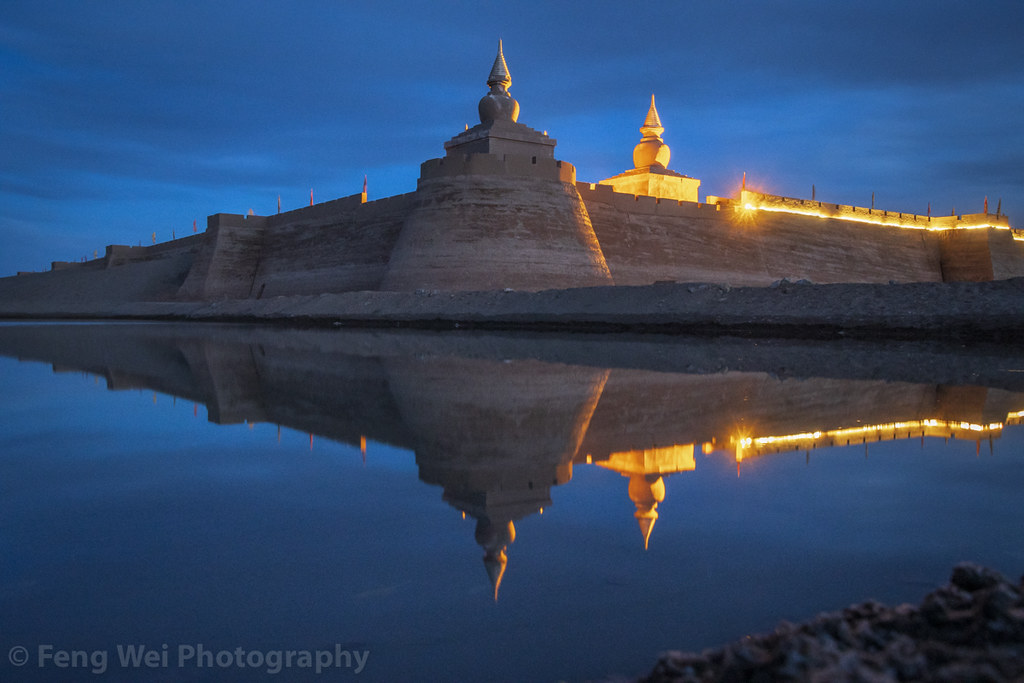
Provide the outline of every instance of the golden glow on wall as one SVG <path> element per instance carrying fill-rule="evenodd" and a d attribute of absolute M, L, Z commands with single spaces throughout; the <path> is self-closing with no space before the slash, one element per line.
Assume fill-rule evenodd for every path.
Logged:
<path fill-rule="evenodd" d="M 738 437 L 734 439 L 737 461 L 742 461 L 744 457 L 760 455 L 765 452 L 775 452 L 812 449 L 822 447 L 839 446 L 878 441 L 930 436 L 976 440 L 986 436 L 999 435 L 1005 423 L 976 424 L 963 421 L 952 421 L 933 419 L 908 421 L 778 436 L 748 437 Z M 1010 413 L 1007 418 L 1008 423 L 1015 414 Z"/>
<path fill-rule="evenodd" d="M 943 231 L 957 229 L 1010 229 L 1014 239 L 1024 240 L 1024 235 L 1012 229 L 1006 216 L 986 213 L 944 216 L 924 216 L 915 214 L 836 204 L 771 195 L 744 189 L 739 192 L 738 208 L 743 212 L 760 211 L 776 212 L 856 222 L 881 226 L 934 231 Z"/>

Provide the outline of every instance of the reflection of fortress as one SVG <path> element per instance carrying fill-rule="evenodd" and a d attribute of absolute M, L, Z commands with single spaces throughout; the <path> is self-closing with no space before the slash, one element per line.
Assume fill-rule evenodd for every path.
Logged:
<path fill-rule="evenodd" d="M 416 191 L 370 202 L 366 192 L 270 216 L 218 214 L 209 217 L 206 233 L 148 247 L 107 246 L 105 257 L 84 263 L 53 263 L 66 287 L 75 287 L 76 277 L 91 277 L 93 295 L 114 301 L 256 299 L 278 296 L 364 291 L 554 289 L 600 285 L 644 285 L 665 281 L 764 285 L 783 278 L 805 278 L 817 283 L 913 281 L 994 280 L 1024 275 L 1024 243 L 997 206 L 996 211 L 949 216 L 921 215 L 766 195 L 742 185 L 732 198 L 698 195 L 700 181 L 668 169 L 670 156 L 653 96 L 633 156 L 633 168 L 597 183 L 577 182 L 575 167 L 554 157 L 555 139 L 518 122 L 519 104 L 509 95 L 510 74 L 500 47 L 478 108 L 481 122 L 445 142 L 445 157 L 423 162 Z M 25 274 L 26 283 L 11 298 L 28 298 L 45 274 Z"/>
<path fill-rule="evenodd" d="M 761 359 L 752 343 L 736 350 L 737 371 L 662 371 L 658 360 L 643 368 L 644 342 L 574 340 L 592 366 L 558 361 L 566 349 L 555 339 L 517 341 L 513 338 L 267 330 L 217 326 L 99 325 L 95 326 L 0 326 L 0 353 L 104 375 L 111 389 L 143 387 L 206 404 L 210 420 L 218 423 L 269 422 L 346 443 L 384 442 L 414 451 L 421 480 L 442 487 L 445 501 L 476 520 L 476 540 L 485 550 L 484 563 L 497 591 L 515 535 L 515 522 L 549 507 L 551 487 L 570 481 L 574 465 L 595 464 L 623 474 L 646 547 L 665 494 L 665 476 L 696 468 L 696 455 L 723 452 L 737 461 L 768 453 L 927 436 L 980 440 L 997 439 L 1004 425 L 1021 421 L 1024 405 L 1024 376 L 1003 372 L 1006 363 L 997 359 L 994 372 L 987 376 L 983 366 L 971 366 L 979 386 L 956 386 L 868 377 L 813 376 L 781 380 L 773 373 L 796 358 L 814 363 L 802 349 Z M 708 349 L 693 341 L 672 349 L 684 365 L 697 364 Z M 840 367 L 831 357 L 818 360 L 821 368 Z"/>

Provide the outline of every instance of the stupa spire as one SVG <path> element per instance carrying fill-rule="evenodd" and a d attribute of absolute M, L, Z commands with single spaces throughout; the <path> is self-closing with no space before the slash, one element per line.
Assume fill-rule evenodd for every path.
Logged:
<path fill-rule="evenodd" d="M 479 101 L 478 110 L 481 122 L 485 124 L 497 120 L 509 120 L 515 123 L 519 114 L 519 103 L 508 93 L 507 89 L 511 84 L 511 77 L 503 53 L 503 46 L 500 38 L 498 51 L 487 81 L 490 91 Z"/>
<path fill-rule="evenodd" d="M 653 166 L 665 168 L 668 164 L 671 152 L 668 146 L 663 141 L 660 136 L 664 131 L 655 104 L 654 94 L 652 94 L 650 106 L 640 131 L 642 135 L 642 140 L 634 149 L 633 156 L 635 168 L 645 168 Z"/>
<path fill-rule="evenodd" d="M 497 54 L 487 81 L 488 86 L 500 85 L 507 89 L 511 84 L 511 78 L 503 53 L 502 39 L 499 39 L 499 45 Z"/>
<path fill-rule="evenodd" d="M 631 474 L 629 484 L 628 493 L 636 508 L 634 515 L 638 522 L 643 537 L 644 549 L 647 550 L 653 526 L 658 517 L 657 506 L 665 498 L 665 488 L 662 476 L 655 474 L 648 475 L 640 474 Z"/>
<path fill-rule="evenodd" d="M 655 97 L 652 93 L 650 106 L 643 125 L 639 131 L 646 136 L 651 133 L 657 136 L 664 132 L 655 104 Z"/>

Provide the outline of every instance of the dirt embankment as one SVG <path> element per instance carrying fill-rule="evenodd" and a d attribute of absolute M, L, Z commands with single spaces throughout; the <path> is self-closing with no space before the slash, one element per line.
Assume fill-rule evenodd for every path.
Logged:
<path fill-rule="evenodd" d="M 945 338 L 1012 340 L 1024 335 L 1024 278 L 976 283 L 836 284 L 818 285 L 784 280 L 767 287 L 736 287 L 698 283 L 666 283 L 635 287 L 617 286 L 526 292 L 515 291 L 453 292 L 436 290 L 408 292 L 373 291 L 193 302 L 146 299 L 147 289 L 132 290 L 130 282 L 105 282 L 101 292 L 92 278 L 54 273 L 54 279 L 25 276 L 0 280 L 0 318 L 125 319 L 167 319 L 197 321 L 236 321 L 312 325 L 445 328 L 520 329 L 591 331 L 650 331 L 709 334 L 741 334 L 755 336 Z M 112 287 L 119 293 L 117 297 L 102 293 Z"/>

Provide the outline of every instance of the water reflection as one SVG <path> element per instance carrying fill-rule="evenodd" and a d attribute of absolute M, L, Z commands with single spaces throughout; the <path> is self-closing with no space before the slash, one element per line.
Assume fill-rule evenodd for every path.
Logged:
<path fill-rule="evenodd" d="M 551 490 L 572 480 L 574 466 L 597 466 L 623 475 L 622 495 L 632 501 L 642 547 L 648 548 L 666 491 L 665 479 L 698 468 L 696 455 L 734 460 L 738 477 L 746 460 L 802 450 L 809 461 L 816 449 L 847 445 L 865 448 L 878 441 L 935 437 L 971 441 L 993 453 L 1005 425 L 1019 424 L 1024 414 L 1024 374 L 1004 348 L 953 349 L 917 344 L 879 346 L 855 342 L 828 348 L 791 342 L 691 341 L 663 338 L 517 336 L 284 330 L 237 326 L 119 325 L 13 325 L 0 327 L 0 354 L 51 363 L 56 371 L 76 370 L 102 375 L 110 389 L 145 388 L 205 405 L 210 421 L 221 424 L 269 422 L 310 434 L 359 447 L 365 459 L 367 439 L 414 451 L 420 480 L 442 488 L 444 501 L 476 522 L 473 537 L 483 551 L 483 564 L 496 601 L 516 536 L 516 524 L 551 505 Z"/>

